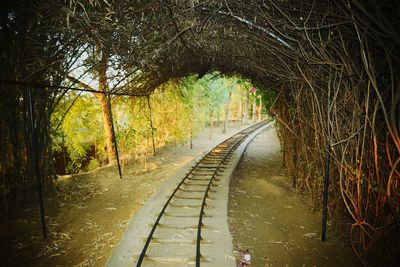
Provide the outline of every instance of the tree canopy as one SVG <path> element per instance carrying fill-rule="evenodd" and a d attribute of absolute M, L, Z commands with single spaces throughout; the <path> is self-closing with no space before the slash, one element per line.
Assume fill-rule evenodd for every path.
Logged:
<path fill-rule="evenodd" d="M 196 73 L 200 78 L 213 71 L 219 71 L 225 75 L 240 74 L 262 90 L 274 90 L 276 98 L 269 108 L 276 117 L 288 167 L 293 177 L 293 184 L 301 191 L 309 192 L 314 198 L 319 198 L 323 187 L 323 176 L 330 175 L 332 179 L 329 193 L 334 201 L 330 204 L 333 212 L 344 208 L 353 223 L 349 231 L 354 249 L 362 260 L 364 251 L 380 251 L 388 254 L 395 253 L 387 249 L 388 240 L 393 240 L 393 229 L 399 229 L 400 123 L 399 1 L 337 1 L 281 0 L 259 1 L 254 0 L 158 1 L 130 1 L 80 0 L 58 1 L 31 0 L 27 1 L 2 1 L 0 16 L 1 79 L 0 124 L 1 170 L 6 184 L 13 180 L 20 184 L 30 184 L 30 179 L 16 179 L 32 172 L 28 152 L 30 148 L 26 88 L 34 88 L 36 119 L 42 169 L 48 169 L 50 115 L 68 90 L 64 86 L 75 88 L 81 86 L 66 79 L 77 67 L 85 67 L 78 78 L 85 81 L 98 80 L 102 75 L 107 78 L 102 90 L 106 92 L 135 95 L 148 95 L 162 84 Z M 82 55 L 88 55 L 81 63 Z"/>

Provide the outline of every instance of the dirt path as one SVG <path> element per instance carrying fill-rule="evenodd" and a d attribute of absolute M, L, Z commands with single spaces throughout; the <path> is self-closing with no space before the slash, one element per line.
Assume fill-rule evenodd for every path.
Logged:
<path fill-rule="evenodd" d="M 120 180 L 115 167 L 107 167 L 86 174 L 76 175 L 59 183 L 60 192 L 49 197 L 46 202 L 46 210 L 50 236 L 47 241 L 42 241 L 39 230 L 38 212 L 34 198 L 31 204 L 22 208 L 7 218 L 2 217 L 0 221 L 0 235 L 1 239 L 0 250 L 0 262 L 6 266 L 104 266 L 110 256 L 112 248 L 118 243 L 127 226 L 129 219 L 142 207 L 145 202 L 161 185 L 166 179 L 175 173 L 183 166 L 194 159 L 242 127 L 231 126 L 227 134 L 221 134 L 223 128 L 215 127 L 212 140 L 208 140 L 208 128 L 194 140 L 194 148 L 189 150 L 189 145 L 168 146 L 160 149 L 155 157 L 149 157 L 147 163 L 147 170 L 143 170 L 143 164 L 126 164 L 123 169 L 124 179 Z"/>
<path fill-rule="evenodd" d="M 327 266 L 360 266 L 350 247 L 329 234 L 327 242 L 320 242 L 320 233 L 321 217 L 320 212 L 313 212 L 310 207 L 289 189 L 289 181 L 282 166 L 282 158 L 279 144 L 274 129 L 259 135 L 249 146 L 232 177 L 229 205 L 229 223 L 237 251 L 244 249 L 249 249 L 252 256 L 252 266 L 257 267 L 267 266 L 271 267 L 278 266 Z"/>

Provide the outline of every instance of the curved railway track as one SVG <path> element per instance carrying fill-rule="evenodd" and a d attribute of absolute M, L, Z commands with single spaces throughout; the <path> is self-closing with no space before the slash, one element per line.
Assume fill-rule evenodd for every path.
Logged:
<path fill-rule="evenodd" d="M 217 192 L 221 175 L 236 150 L 248 135 L 270 122 L 271 121 L 262 121 L 243 130 L 232 136 L 216 146 L 199 160 L 190 170 L 176 187 L 169 197 L 161 210 L 152 226 L 140 255 L 137 261 L 137 267 L 144 266 L 176 266 L 180 264 L 186 266 L 186 264 L 200 266 L 201 263 L 209 262 L 213 259 L 207 257 L 206 253 L 202 252 L 202 246 L 212 246 L 212 242 L 207 237 L 203 236 L 203 229 L 213 230 L 208 225 L 204 223 L 204 219 L 212 217 L 211 212 L 206 214 L 207 209 L 212 209 L 213 205 L 214 196 Z"/>

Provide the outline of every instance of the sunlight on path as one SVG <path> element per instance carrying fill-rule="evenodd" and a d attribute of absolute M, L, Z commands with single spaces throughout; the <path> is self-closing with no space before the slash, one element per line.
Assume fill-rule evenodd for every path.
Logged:
<path fill-rule="evenodd" d="M 253 259 L 251 265 L 257 267 L 270 266 L 360 266 L 350 247 L 330 235 L 325 243 L 320 242 L 320 211 L 314 211 L 294 194 L 289 189 L 289 181 L 285 174 L 285 170 L 282 164 L 279 142 L 273 129 L 261 134 L 250 144 L 232 178 L 229 206 L 229 223 L 235 242 L 236 250 L 249 249 Z"/>

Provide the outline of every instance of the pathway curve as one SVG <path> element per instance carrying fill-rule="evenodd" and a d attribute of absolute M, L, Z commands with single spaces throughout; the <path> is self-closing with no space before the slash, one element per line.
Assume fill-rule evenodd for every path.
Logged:
<path fill-rule="evenodd" d="M 232 177 L 229 204 L 229 223 L 235 243 L 235 250 L 244 249 L 249 249 L 252 257 L 252 267 L 263 267 L 302 266 L 307 267 L 320 266 L 329 267 L 344 266 L 355 267 L 360 265 L 350 246 L 337 237 L 337 233 L 328 233 L 328 240 L 324 242 L 320 241 L 321 214 L 319 210 L 313 210 L 310 204 L 301 196 L 288 189 L 291 184 L 282 163 L 282 155 L 275 128 L 260 134 L 249 145 Z"/>
<path fill-rule="evenodd" d="M 230 177 L 240 158 L 248 142 L 267 127 L 272 124 L 267 125 L 252 133 L 237 149 L 219 179 L 218 193 L 212 199 L 212 214 L 205 223 L 207 229 L 204 234 L 212 241 L 208 245 L 205 241 L 202 248 L 213 261 L 203 261 L 200 266 L 235 266 L 235 262 L 232 252 L 232 242 L 227 222 L 227 205 Z M 137 261 L 147 236 L 158 214 L 171 193 L 188 171 L 193 164 L 193 162 L 184 167 L 174 176 L 169 179 L 147 202 L 131 221 L 125 234 L 119 245 L 115 250 L 108 263 L 108 266 L 133 266 Z M 147 261 L 141 266 L 193 266 L 193 260 L 187 260 L 183 258 L 180 262 L 174 255 L 178 254 L 191 247 L 183 243 L 178 243 L 174 246 L 170 246 L 165 250 L 161 262 L 155 258 L 153 261 Z M 184 227 L 183 229 L 170 229 L 174 232 L 168 235 L 184 241 L 193 235 L 193 229 Z M 150 257 L 155 250 L 159 250 L 163 246 L 153 245 L 148 254 Z M 169 257 L 172 259 L 168 262 Z M 162 232 L 166 232 L 164 228 Z"/>

